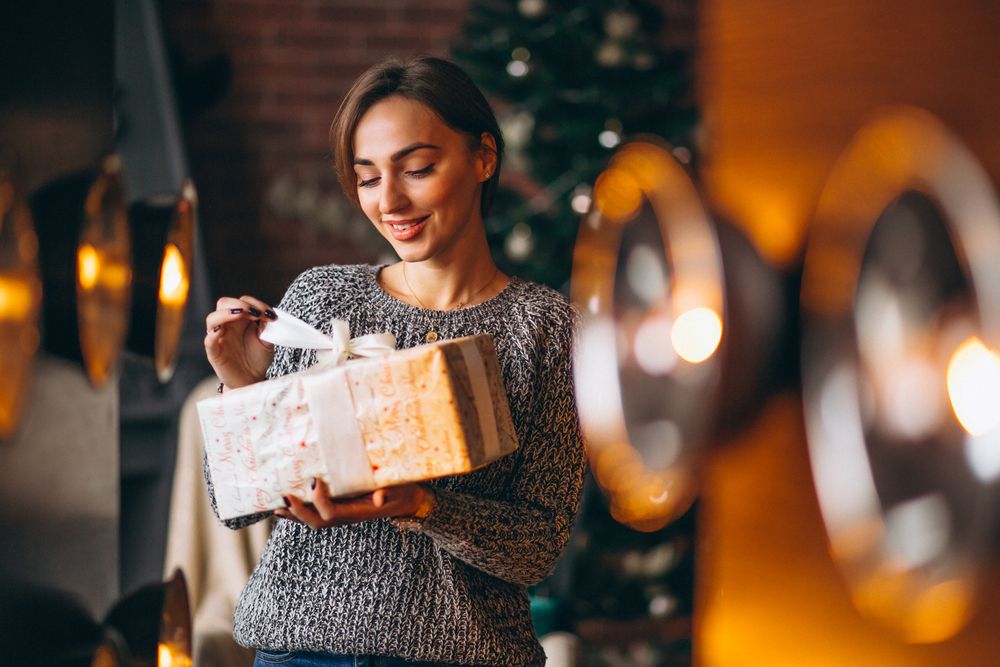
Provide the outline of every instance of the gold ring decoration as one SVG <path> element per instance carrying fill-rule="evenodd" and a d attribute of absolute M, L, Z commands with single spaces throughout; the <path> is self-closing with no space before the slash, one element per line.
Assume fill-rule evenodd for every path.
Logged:
<path fill-rule="evenodd" d="M 15 432 L 28 397 L 28 393 L 35 357 L 39 346 L 42 293 L 38 262 L 38 242 L 34 229 L 30 210 L 19 195 L 10 174 L 0 165 L 0 365 L 4 370 L 4 380 L 0 385 L 0 441 L 10 438 Z"/>
<path fill-rule="evenodd" d="M 714 227 L 689 175 L 664 145 L 654 140 L 640 140 L 623 145 L 594 184 L 592 205 L 581 226 L 574 252 L 571 297 L 582 313 L 574 352 L 575 384 L 580 415 L 594 477 L 608 497 L 614 519 L 639 530 L 656 531 L 688 510 L 698 492 L 696 472 L 716 404 L 721 364 L 717 352 L 722 341 L 725 307 L 722 259 Z"/>
<path fill-rule="evenodd" d="M 913 642 L 938 642 L 955 634 L 971 616 L 995 518 L 990 488 L 1000 473 L 1000 209 L 992 184 L 974 157 L 942 123 L 925 110 L 895 106 L 879 113 L 858 132 L 836 163 L 821 194 L 806 251 L 801 294 L 803 317 L 802 370 L 808 444 L 814 481 L 832 554 L 860 613 Z"/>

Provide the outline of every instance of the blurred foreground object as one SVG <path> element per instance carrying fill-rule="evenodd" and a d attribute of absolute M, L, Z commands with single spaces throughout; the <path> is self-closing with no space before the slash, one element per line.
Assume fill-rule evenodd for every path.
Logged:
<path fill-rule="evenodd" d="M 122 639 L 129 667 L 192 667 L 191 650 L 191 621 L 186 582 L 183 573 L 178 569 L 164 582 L 143 586 L 119 600 L 108 614 L 104 622 L 105 632 L 112 632 Z"/>
<path fill-rule="evenodd" d="M 38 265 L 38 241 L 34 231 L 30 212 L 21 197 L 10 174 L 0 165 L 0 365 L 5 377 L 0 387 L 0 442 L 11 437 L 17 427 L 26 402 L 40 336 L 39 324 L 42 294 Z"/>
<path fill-rule="evenodd" d="M 974 157 L 939 120 L 919 109 L 895 106 L 876 115 L 861 129 L 837 162 L 824 187 L 806 251 L 801 295 L 804 330 L 802 357 L 806 424 L 813 475 L 832 552 L 859 611 L 913 642 L 937 642 L 951 637 L 965 625 L 974 610 L 994 524 L 996 495 L 991 485 L 1000 474 L 1000 393 L 1000 207 L 990 181 Z"/>
<path fill-rule="evenodd" d="M 94 387 L 101 387 L 117 370 L 118 359 L 126 337 L 132 285 L 131 246 L 119 158 L 114 154 L 104 157 L 96 167 L 62 176 L 44 185 L 31 196 L 31 205 L 39 240 L 39 252 L 45 295 L 43 310 L 44 332 L 43 344 L 46 351 L 80 363 Z"/>
<path fill-rule="evenodd" d="M 127 349 L 152 360 L 158 381 L 170 381 L 176 367 L 186 308 L 192 279 L 198 203 L 194 184 L 188 178 L 176 196 L 152 197 L 133 203 L 129 209 L 129 220 L 133 245 L 134 284 L 132 313 L 127 342 Z"/>
<path fill-rule="evenodd" d="M 714 227 L 687 172 L 666 149 L 651 141 L 637 141 L 621 147 L 594 185 L 593 207 L 581 226 L 575 250 L 571 298 L 583 310 L 575 354 L 577 398 L 595 479 L 609 497 L 613 517 L 639 530 L 655 531 L 687 511 L 698 492 L 696 469 L 715 417 L 721 365 L 718 349 L 723 340 L 726 309 L 722 258 Z"/>

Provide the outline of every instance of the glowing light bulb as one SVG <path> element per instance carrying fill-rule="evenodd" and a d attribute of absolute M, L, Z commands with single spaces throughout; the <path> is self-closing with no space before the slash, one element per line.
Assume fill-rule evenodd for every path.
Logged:
<path fill-rule="evenodd" d="M 100 273 L 101 263 L 98 252 L 93 245 L 86 243 L 79 246 L 78 251 L 78 282 L 80 287 L 85 290 L 90 290 L 94 288 L 97 282 Z"/>
<path fill-rule="evenodd" d="M 949 362 L 947 372 L 947 383 L 948 393 L 955 416 L 966 431 L 975 436 L 992 431 L 1000 422 L 1000 360 L 997 353 L 986 347 L 976 336 L 967 339 L 957 347 Z"/>
<path fill-rule="evenodd" d="M 172 243 L 168 243 L 165 248 L 161 269 L 159 297 L 160 304 L 175 306 L 183 306 L 186 302 L 189 285 L 184 259 L 179 249 Z"/>
<path fill-rule="evenodd" d="M 192 663 L 191 659 L 180 651 L 176 650 L 169 645 L 162 642 L 158 644 L 157 657 L 157 667 L 191 667 Z"/>
<path fill-rule="evenodd" d="M 26 318 L 32 307 L 32 292 L 28 283 L 24 280 L 19 278 L 0 275 L 0 321 L 19 321 Z"/>
<path fill-rule="evenodd" d="M 691 363 L 700 363 L 708 359 L 718 347 L 722 337 L 722 323 L 718 314 L 709 307 L 698 307 L 684 312 L 676 318 L 671 333 L 671 341 L 678 356 Z"/>

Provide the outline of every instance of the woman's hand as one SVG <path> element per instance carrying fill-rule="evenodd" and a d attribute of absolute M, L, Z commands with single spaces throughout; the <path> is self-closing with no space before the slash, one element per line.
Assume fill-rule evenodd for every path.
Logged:
<path fill-rule="evenodd" d="M 253 297 L 243 296 L 239 299 L 224 296 L 218 300 L 216 310 L 206 316 L 206 331 L 205 346 L 207 358 L 219 378 L 227 387 L 237 388 L 263 380 L 273 357 L 273 346 L 260 340 L 259 335 L 267 320 L 273 320 L 277 318 L 269 305 Z"/>
<path fill-rule="evenodd" d="M 369 494 L 348 498 L 331 498 L 326 484 L 318 478 L 312 490 L 309 503 L 293 496 L 285 496 L 288 508 L 274 510 L 277 516 L 296 521 L 317 529 L 351 524 L 373 519 L 413 515 L 424 500 L 427 494 L 434 493 L 427 487 L 420 484 L 410 484 L 379 489 Z"/>

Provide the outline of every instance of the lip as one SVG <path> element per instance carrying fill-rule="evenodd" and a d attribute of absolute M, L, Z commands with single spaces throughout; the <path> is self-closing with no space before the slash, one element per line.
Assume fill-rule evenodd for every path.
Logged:
<path fill-rule="evenodd" d="M 383 220 L 393 238 L 397 240 L 405 241 L 414 238 L 421 233 L 425 226 L 429 215 L 418 218 L 401 220 Z M 409 228 L 400 230 L 392 225 L 404 225 L 411 224 Z"/>

